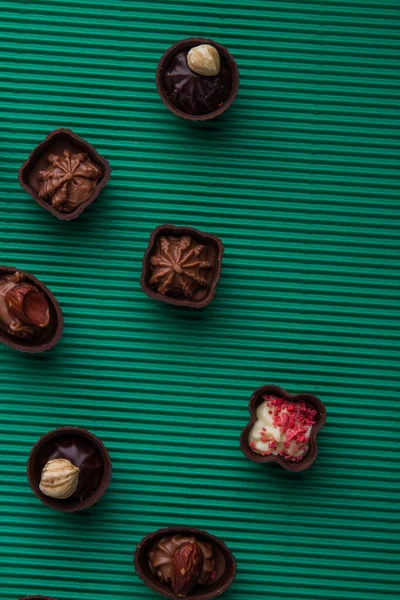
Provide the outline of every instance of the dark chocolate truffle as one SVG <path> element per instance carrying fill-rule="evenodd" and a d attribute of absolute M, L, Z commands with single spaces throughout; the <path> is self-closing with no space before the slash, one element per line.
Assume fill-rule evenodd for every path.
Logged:
<path fill-rule="evenodd" d="M 198 308 L 206 306 L 214 297 L 216 286 L 220 276 L 223 251 L 223 244 L 217 237 L 188 227 L 177 227 L 169 225 L 164 225 L 157 228 L 152 232 L 147 250 L 144 257 L 141 284 L 144 291 L 150 296 L 178 306 L 188 306 Z"/>
<path fill-rule="evenodd" d="M 180 527 L 171 527 L 154 532 L 147 536 L 138 544 L 135 554 L 135 567 L 139 576 L 150 588 L 164 596 L 176 600 L 181 597 L 195 598 L 199 600 L 208 600 L 224 593 L 234 580 L 236 573 L 236 562 L 231 552 L 221 540 L 205 532 L 194 528 Z"/>
<path fill-rule="evenodd" d="M 43 142 L 36 147 L 19 171 L 19 180 L 22 187 L 35 199 L 38 204 L 62 220 L 71 220 L 77 218 L 88 205 L 92 203 L 109 180 L 111 171 L 108 161 L 98 154 L 93 146 L 68 129 L 59 129 L 50 133 Z"/>
<path fill-rule="evenodd" d="M 247 426 L 243 429 L 240 440 L 241 448 L 246 457 L 255 462 L 260 463 L 275 462 L 285 469 L 294 472 L 299 472 L 308 469 L 314 462 L 318 454 L 317 435 L 325 423 L 326 419 L 326 410 L 321 400 L 311 393 L 290 394 L 278 386 L 272 385 L 265 385 L 256 390 L 251 397 L 249 403 L 250 421 Z"/>
<path fill-rule="evenodd" d="M 61 336 L 63 329 L 63 319 L 61 310 L 57 301 L 53 295 L 44 284 L 31 275 L 12 267 L 0 267 L 0 341 L 13 348 L 25 352 L 36 353 L 45 351 L 55 345 Z"/>
<path fill-rule="evenodd" d="M 104 494 L 110 482 L 112 469 L 109 454 L 100 440 L 93 434 L 83 429 L 75 427 L 63 427 L 50 432 L 40 439 L 32 450 L 28 462 L 28 478 L 32 489 L 37 497 L 50 507 L 63 512 L 75 512 L 88 508 L 97 502 Z"/>
<path fill-rule="evenodd" d="M 160 61 L 157 71 L 157 87 L 162 100 L 171 111 L 178 116 L 195 121 L 203 121 L 215 118 L 229 108 L 236 96 L 239 84 L 239 75 L 236 63 L 227 49 L 214 41 L 201 38 L 191 38 L 177 43 L 168 49 Z M 211 49 L 211 57 L 207 55 L 201 65 L 201 53 L 204 48 L 206 53 Z M 197 57 L 191 61 L 192 52 L 197 52 Z M 216 60 L 212 63 L 213 55 Z"/>

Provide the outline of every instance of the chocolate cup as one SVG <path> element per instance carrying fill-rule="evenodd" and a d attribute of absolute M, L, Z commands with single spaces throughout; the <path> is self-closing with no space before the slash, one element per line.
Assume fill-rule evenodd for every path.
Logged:
<path fill-rule="evenodd" d="M 80 137 L 70 129 L 60 128 L 49 133 L 45 140 L 38 145 L 31 153 L 28 158 L 19 170 L 18 179 L 21 186 L 41 207 L 50 212 L 60 220 L 69 221 L 78 218 L 83 211 L 97 198 L 101 191 L 108 182 L 111 174 L 111 168 L 107 160 L 99 154 L 91 144 Z M 70 149 L 74 151 L 85 152 L 93 163 L 100 167 L 102 171 L 102 175 L 95 188 L 91 197 L 85 202 L 80 205 L 71 213 L 64 213 L 51 206 L 51 204 L 39 196 L 38 192 L 39 188 L 37 179 L 39 170 L 47 169 L 48 163 L 45 156 L 52 152 L 62 150 L 65 148 Z"/>
<path fill-rule="evenodd" d="M 44 329 L 48 330 L 48 337 L 39 341 L 31 340 L 22 340 L 7 334 L 0 329 L 0 341 L 11 348 L 28 353 L 40 353 L 50 349 L 58 342 L 63 332 L 63 315 L 59 303 L 52 293 L 42 282 L 32 275 L 24 271 L 14 267 L 0 266 L 0 279 L 3 275 L 12 274 L 18 271 L 25 277 L 27 281 L 32 283 L 38 287 L 44 294 L 49 302 L 50 310 L 50 324 Z"/>
<path fill-rule="evenodd" d="M 220 278 L 222 266 L 222 259 L 224 251 L 224 247 L 222 241 L 215 235 L 204 233 L 196 229 L 189 227 L 183 227 L 165 224 L 154 229 L 151 234 L 147 249 L 144 255 L 141 279 L 140 283 L 143 291 L 150 297 L 177 306 L 184 306 L 194 308 L 202 308 L 208 305 L 213 299 L 215 295 L 217 284 Z M 173 297 L 165 294 L 161 294 L 152 288 L 148 282 L 151 276 L 151 270 L 150 259 L 155 249 L 158 238 L 163 235 L 182 236 L 186 235 L 190 236 L 200 243 L 208 246 L 212 245 L 215 251 L 215 261 L 213 270 L 206 297 L 199 301 L 191 299 Z"/>
<path fill-rule="evenodd" d="M 158 92 L 163 102 L 172 113 L 181 118 L 195 122 L 212 120 L 221 115 L 229 108 L 235 99 L 239 86 L 239 73 L 237 65 L 233 57 L 225 47 L 218 43 L 212 40 L 199 37 L 200 38 L 190 38 L 177 42 L 166 51 L 159 62 L 156 73 L 156 84 Z M 170 100 L 165 92 L 163 80 L 164 72 L 168 67 L 173 57 L 179 52 L 201 44 L 208 44 L 214 46 L 226 61 L 231 73 L 232 83 L 230 94 L 224 103 L 218 109 L 207 114 L 199 115 L 194 115 L 183 111 L 177 108 Z"/>
<path fill-rule="evenodd" d="M 223 594 L 229 587 L 232 583 L 236 575 L 236 561 L 230 549 L 218 538 L 204 531 L 195 528 L 179 527 L 170 527 L 158 530 L 144 537 L 139 543 L 135 551 L 134 558 L 134 563 L 137 574 L 149 588 L 167 598 L 174 600 L 181 600 L 173 591 L 169 585 L 160 581 L 157 576 L 152 574 L 149 564 L 148 555 L 153 546 L 158 540 L 167 535 L 174 535 L 178 534 L 189 535 L 193 535 L 198 539 L 210 543 L 225 561 L 225 569 L 223 573 L 215 582 L 196 587 L 187 598 L 194 600 L 209 600 Z"/>
<path fill-rule="evenodd" d="M 240 446 L 245 456 L 254 462 L 259 463 L 268 463 L 275 462 L 288 471 L 299 472 L 306 470 L 313 464 L 318 454 L 317 435 L 325 423 L 326 419 L 326 410 L 324 405 L 318 397 L 312 394 L 308 393 L 291 394 L 276 385 L 266 385 L 257 389 L 252 395 L 249 402 L 249 410 L 251 417 L 249 424 L 243 430 L 240 437 Z M 263 401 L 263 395 L 275 395 L 291 402 L 305 402 L 313 407 L 317 412 L 316 419 L 316 423 L 312 428 L 309 440 L 309 449 L 306 455 L 298 462 L 291 462 L 280 456 L 268 455 L 270 456 L 263 456 L 256 453 L 250 448 L 248 437 L 251 429 L 257 420 L 256 411 L 258 407 Z"/>
<path fill-rule="evenodd" d="M 34 494 L 46 505 L 58 511 L 71 513 L 81 511 L 89 508 L 98 502 L 105 493 L 111 480 L 112 470 L 112 466 L 109 454 L 105 446 L 97 436 L 86 430 L 79 427 L 62 427 L 47 433 L 34 445 L 29 456 L 27 467 L 28 480 Z M 41 492 L 39 486 L 43 467 L 41 463 L 41 455 L 48 445 L 60 438 L 64 438 L 69 434 L 76 436 L 80 436 L 87 442 L 91 443 L 96 449 L 103 463 L 103 472 L 101 481 L 94 493 L 83 500 L 57 499 L 47 496 Z"/>

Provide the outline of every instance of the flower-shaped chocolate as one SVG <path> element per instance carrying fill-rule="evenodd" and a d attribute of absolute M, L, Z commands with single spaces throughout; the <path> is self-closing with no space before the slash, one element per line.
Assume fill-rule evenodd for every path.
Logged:
<path fill-rule="evenodd" d="M 236 563 L 232 553 L 221 540 L 204 531 L 193 528 L 183 527 L 169 527 L 152 533 L 144 538 L 138 545 L 135 554 L 134 562 L 137 573 L 147 586 L 165 597 L 175 600 L 184 597 L 200 600 L 208 600 L 224 593 L 234 580 L 236 573 Z"/>
<path fill-rule="evenodd" d="M 261 463 L 276 462 L 286 470 L 298 472 L 308 469 L 314 462 L 318 454 L 317 435 L 325 423 L 326 417 L 326 409 L 318 397 L 309 393 L 291 394 L 276 385 L 265 385 L 256 390 L 251 397 L 249 403 L 249 410 L 251 417 L 249 424 L 243 429 L 240 440 L 241 448 L 246 457 L 255 462 Z"/>
<path fill-rule="evenodd" d="M 47 287 L 32 275 L 12 267 L 1 266 L 0 271 L 0 341 L 12 348 L 25 352 L 38 353 L 49 349 L 55 345 L 60 338 L 63 330 L 63 318 L 61 309 L 56 299 Z"/>
<path fill-rule="evenodd" d="M 175 305 L 199 308 L 206 306 L 214 296 L 216 286 L 220 276 L 223 247 L 221 240 L 215 236 L 198 231 L 188 227 L 177 227 L 169 225 L 163 225 L 154 230 L 144 257 L 141 284 L 147 295 Z"/>
<path fill-rule="evenodd" d="M 35 200 L 38 204 L 62 220 L 71 220 L 77 218 L 88 205 L 92 203 L 109 180 L 111 171 L 108 161 L 98 154 L 93 146 L 68 129 L 59 129 L 50 133 L 43 142 L 34 149 L 29 157 L 19 170 L 19 180 L 21 185 Z"/>
<path fill-rule="evenodd" d="M 184 236 L 179 239 L 174 239 L 170 237 L 162 236 L 159 241 L 158 253 L 156 253 L 151 257 L 150 262 L 153 274 L 149 281 L 150 286 L 155 284 L 158 293 L 165 294 L 183 294 L 185 298 L 193 299 L 196 291 L 201 287 L 207 286 L 207 280 L 203 273 L 203 269 L 209 269 L 213 268 L 213 264 L 209 261 L 200 259 L 205 250 L 205 246 L 196 242 L 191 236 Z"/>
<path fill-rule="evenodd" d="M 49 154 L 46 159 L 50 164 L 47 169 L 39 172 L 40 187 L 38 192 L 40 197 L 51 202 L 52 207 L 64 213 L 71 213 L 92 197 L 96 184 L 102 173 L 101 169 L 91 161 L 86 153 L 72 153 L 69 149 L 65 149 L 62 154 Z"/>

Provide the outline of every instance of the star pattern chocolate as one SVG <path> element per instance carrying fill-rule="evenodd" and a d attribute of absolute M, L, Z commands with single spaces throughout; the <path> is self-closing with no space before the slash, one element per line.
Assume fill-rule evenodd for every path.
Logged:
<path fill-rule="evenodd" d="M 51 165 L 47 170 L 40 171 L 39 176 L 40 183 L 39 196 L 46 200 L 50 200 L 52 206 L 61 212 L 71 213 L 79 206 L 91 198 L 94 192 L 97 181 L 102 174 L 101 169 L 90 160 L 85 152 L 77 153 L 72 153 L 69 149 L 65 149 L 62 156 L 55 154 L 48 154 L 47 159 Z"/>
<path fill-rule="evenodd" d="M 193 298 L 197 289 L 209 285 L 204 270 L 213 269 L 213 264 L 207 260 L 204 260 L 206 252 L 205 246 L 197 243 L 189 236 L 185 236 L 181 238 L 167 237 L 163 236 L 160 239 L 155 252 L 150 260 L 152 275 L 149 284 L 156 287 L 158 293 L 163 294 Z"/>

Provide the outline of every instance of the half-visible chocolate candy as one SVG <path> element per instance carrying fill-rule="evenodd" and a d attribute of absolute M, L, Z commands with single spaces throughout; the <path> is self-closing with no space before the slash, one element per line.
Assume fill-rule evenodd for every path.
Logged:
<path fill-rule="evenodd" d="M 63 318 L 61 309 L 55 297 L 45 285 L 31 274 L 18 270 L 14 267 L 1 266 L 0 271 L 0 341 L 13 348 L 23 352 L 38 353 L 49 349 L 55 345 L 62 335 L 63 327 Z"/>

